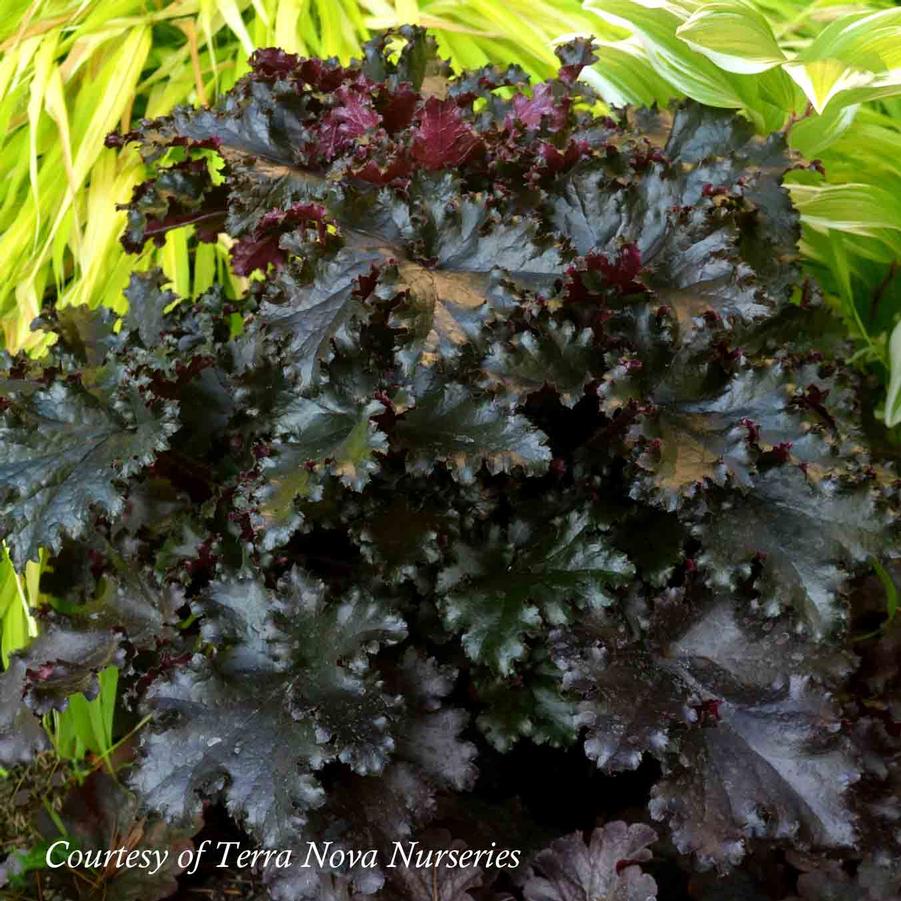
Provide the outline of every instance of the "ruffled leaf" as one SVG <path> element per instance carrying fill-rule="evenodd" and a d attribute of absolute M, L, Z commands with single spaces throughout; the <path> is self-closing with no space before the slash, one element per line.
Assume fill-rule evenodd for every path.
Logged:
<path fill-rule="evenodd" d="M 143 756 L 133 783 L 156 809 L 182 821 L 198 809 L 200 798 L 222 794 L 229 809 L 269 846 L 284 845 L 325 797 L 314 773 L 331 759 L 342 760 L 361 773 L 382 769 L 395 743 L 387 730 L 397 701 L 380 690 L 380 683 L 368 670 L 368 656 L 382 644 L 397 641 L 404 633 L 403 623 L 375 603 L 355 596 L 329 603 L 324 587 L 295 570 L 283 580 L 275 597 L 257 581 L 245 579 L 215 584 L 205 610 L 203 636 L 217 645 L 218 653 L 211 661 L 197 654 L 189 667 L 152 686 L 147 702 L 162 718 L 142 743 Z"/>
<path fill-rule="evenodd" d="M 367 255 L 359 256 L 342 250 L 334 258 L 321 261 L 310 281 L 297 269 L 287 265 L 269 284 L 265 299 L 260 308 L 260 324 L 271 336 L 286 342 L 292 365 L 307 383 L 312 380 L 321 362 L 331 356 L 333 339 L 346 337 L 349 324 L 363 312 L 360 291 L 360 279 L 368 276 L 377 257 Z"/>
<path fill-rule="evenodd" d="M 549 522 L 546 530 L 524 521 L 514 521 L 505 534 L 498 529 L 491 530 L 481 545 L 475 546 L 461 542 L 453 548 L 454 563 L 440 572 L 438 585 L 447 627 L 461 631 L 464 649 L 473 661 L 487 663 L 502 674 L 509 674 L 514 664 L 525 652 L 524 636 L 544 623 L 559 624 L 567 621 L 575 608 L 596 608 L 613 602 L 608 589 L 626 580 L 632 572 L 627 560 L 607 544 L 602 533 L 588 515 L 574 515 Z"/>
<path fill-rule="evenodd" d="M 629 825 L 621 821 L 614 821 L 594 830 L 587 845 L 579 833 L 558 839 L 536 856 L 532 868 L 540 873 L 531 875 L 524 886 L 525 901 L 584 901 L 588 899 L 604 899 L 608 901 L 648 901 L 657 897 L 657 887 L 653 878 L 641 871 L 640 864 L 650 860 L 651 853 L 647 846 L 656 841 L 657 835 L 652 829 L 642 824 Z"/>
<path fill-rule="evenodd" d="M 513 467 L 522 467 L 526 473 L 538 473 L 544 470 L 551 457 L 544 435 L 523 417 L 511 413 L 496 401 L 476 399 L 463 385 L 445 384 L 427 382 L 413 409 L 405 414 L 396 429 L 400 445 L 408 451 L 408 469 L 414 473 L 427 473 L 438 462 L 445 463 L 459 481 L 470 482 L 483 464 L 493 473 L 510 471 Z"/>
<path fill-rule="evenodd" d="M 752 574 L 752 564 L 759 563 L 760 574 L 754 579 L 762 607 L 771 614 L 792 606 L 800 612 L 815 635 L 827 634 L 842 624 L 846 615 L 838 594 L 850 571 L 884 548 L 892 527 L 892 516 L 881 504 L 878 489 L 870 484 L 847 484 L 839 476 L 812 482 L 797 466 L 780 466 L 761 474 L 749 491 L 722 495 L 711 500 L 710 513 L 694 528 L 705 549 L 699 559 L 713 585 L 725 588 Z"/>
<path fill-rule="evenodd" d="M 37 560 L 40 546 L 58 550 L 63 536 L 78 538 L 89 526 L 94 509 L 113 517 L 122 510 L 123 498 L 117 483 L 146 467 L 165 446 L 176 427 L 174 411 L 170 405 L 158 411 L 150 408 L 134 388 L 123 386 L 117 394 L 97 396 L 76 385 L 56 382 L 6 409 L 0 429 L 0 497 L 2 501 L 2 525 L 17 567 L 30 559 Z M 114 370 L 113 377 L 126 378 Z"/>

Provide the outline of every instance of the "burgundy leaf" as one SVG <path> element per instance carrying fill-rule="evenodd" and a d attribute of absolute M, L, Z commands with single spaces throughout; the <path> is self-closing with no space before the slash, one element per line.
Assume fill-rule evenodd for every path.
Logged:
<path fill-rule="evenodd" d="M 278 48 L 263 48 L 255 51 L 251 56 L 249 61 L 255 75 L 265 80 L 274 80 L 287 77 L 297 72 L 302 60 L 298 55 L 290 53 Z"/>
<path fill-rule="evenodd" d="M 576 304 L 591 302 L 598 303 L 606 289 L 612 288 L 619 293 L 626 294 L 645 292 L 645 287 L 635 280 L 641 269 L 641 255 L 637 246 L 629 243 L 619 249 L 614 259 L 598 252 L 589 252 L 567 270 L 568 282 L 566 286 L 566 298 L 569 303 Z"/>
<path fill-rule="evenodd" d="M 481 143 L 480 139 L 464 121 L 460 110 L 454 101 L 430 97 L 425 104 L 419 127 L 414 136 L 412 148 L 413 157 L 427 168 L 432 170 L 457 166 L 466 161 Z"/>
<path fill-rule="evenodd" d="M 320 129 L 317 149 L 326 159 L 330 160 L 337 156 L 348 144 L 380 124 L 381 118 L 372 105 L 372 101 L 368 96 L 342 86 L 336 93 L 341 105 L 334 108 L 327 114 Z"/>
<path fill-rule="evenodd" d="M 630 293 L 643 292 L 644 288 L 635 280 L 642 268 L 641 254 L 636 244 L 628 244 L 620 248 L 615 259 L 611 260 L 604 255 L 592 253 L 586 256 L 586 263 L 589 271 L 597 271 L 601 273 L 607 283 L 621 293 L 626 294 Z"/>
<path fill-rule="evenodd" d="M 236 242 L 231 251 L 233 269 L 239 275 L 248 275 L 255 270 L 265 271 L 270 263 L 278 267 L 284 264 L 286 257 L 285 251 L 279 246 L 279 239 L 283 234 L 308 225 L 314 225 L 320 241 L 325 239 L 325 224 L 327 213 L 323 206 L 313 203 L 298 203 L 286 210 L 273 210 L 264 214 L 251 235 Z"/>
<path fill-rule="evenodd" d="M 556 174 L 570 168 L 579 160 L 588 154 L 590 147 L 588 143 L 584 141 L 571 140 L 566 146 L 565 150 L 561 152 L 556 146 L 547 142 L 540 142 L 538 149 L 538 157 L 542 173 Z"/>
<path fill-rule="evenodd" d="M 335 60 L 305 59 L 300 63 L 300 78 L 315 90 L 326 92 L 332 92 L 347 79 L 350 73 L 342 67 Z"/>
<path fill-rule="evenodd" d="M 519 93 L 513 97 L 513 111 L 507 117 L 506 125 L 510 128 L 516 119 L 529 128 L 540 128 L 543 121 L 549 131 L 556 132 L 563 128 L 567 121 L 570 103 L 569 97 L 559 98 L 554 97 L 552 86 L 546 82 L 535 87 L 531 97 Z"/>
<path fill-rule="evenodd" d="M 398 156 L 383 164 L 374 159 L 367 160 L 362 166 L 351 170 L 352 176 L 363 181 L 381 185 L 388 184 L 396 180 L 407 178 L 412 173 L 413 168 L 409 159 Z"/>
<path fill-rule="evenodd" d="M 386 130 L 392 134 L 409 126 L 413 118 L 420 96 L 409 84 L 403 83 L 395 90 L 382 90 L 376 99 L 375 104 L 382 118 L 382 122 Z"/>

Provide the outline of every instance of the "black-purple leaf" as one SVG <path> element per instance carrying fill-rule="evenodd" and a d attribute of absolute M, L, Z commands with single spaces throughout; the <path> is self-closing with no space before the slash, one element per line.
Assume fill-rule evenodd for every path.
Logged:
<path fill-rule="evenodd" d="M 0 526 L 7 537 L 13 559 L 18 566 L 38 557 L 40 546 L 58 550 L 64 536 L 78 538 L 88 527 L 94 510 L 116 517 L 123 508 L 122 492 L 116 485 L 150 464 L 177 428 L 175 410 L 171 404 L 155 411 L 144 402 L 136 389 L 127 384 L 128 375 L 113 367 L 107 373 L 117 391 L 93 393 L 81 386 L 56 382 L 28 397 L 24 403 L 14 403 L 5 410 L 0 428 L 0 498 L 3 504 Z"/>
<path fill-rule="evenodd" d="M 740 579 L 750 577 L 755 563 L 761 568 L 755 580 L 762 608 L 771 615 L 791 606 L 799 611 L 815 636 L 826 634 L 842 625 L 846 614 L 838 592 L 850 572 L 878 551 L 893 526 L 893 516 L 881 502 L 879 488 L 868 481 L 829 474 L 822 478 L 806 475 L 799 466 L 781 465 L 760 474 L 748 490 L 714 495 L 709 501 L 709 511 L 694 529 L 704 548 L 698 562 L 705 567 L 710 584 L 725 589 L 735 586 Z"/>
<path fill-rule="evenodd" d="M 524 885 L 525 901 L 653 901 L 657 896 L 657 887 L 654 878 L 641 871 L 640 865 L 651 859 L 651 852 L 647 847 L 658 839 L 654 830 L 643 824 L 627 824 L 622 821 L 614 821 L 594 830 L 587 845 L 581 834 L 577 833 L 558 839 L 535 857 L 532 866 L 534 872 Z"/>
<path fill-rule="evenodd" d="M 29 761 L 34 753 L 47 747 L 49 742 L 38 718 L 52 710 L 65 710 L 71 695 L 82 693 L 89 699 L 95 697 L 99 689 L 97 674 L 106 667 L 120 665 L 124 659 L 118 635 L 102 631 L 81 631 L 60 627 L 52 627 L 32 641 L 29 647 L 12 655 L 8 669 L 0 675 L 0 760 L 5 766 Z"/>
<path fill-rule="evenodd" d="M 313 380 L 321 362 L 331 357 L 333 340 L 345 338 L 353 320 L 363 314 L 360 280 L 366 277 L 380 258 L 377 254 L 353 254 L 344 249 L 333 258 L 321 261 L 309 280 L 300 268 L 289 265 L 282 269 L 268 285 L 259 315 L 260 326 L 277 339 L 286 343 L 292 366 L 307 383 Z"/>
<path fill-rule="evenodd" d="M 404 635 L 404 623 L 376 602 L 354 595 L 330 601 L 324 585 L 293 569 L 274 594 L 252 577 L 215 583 L 204 606 L 203 637 L 218 650 L 212 661 L 197 654 L 188 666 L 152 687 L 147 700 L 161 718 L 156 728 L 144 737 L 142 761 L 134 776 L 134 785 L 153 806 L 179 821 L 194 815 L 202 798 L 223 795 L 229 809 L 270 846 L 284 845 L 325 797 L 314 773 L 335 758 L 361 773 L 380 772 L 395 744 L 389 728 L 399 700 L 382 692 L 379 679 L 368 671 L 368 657 L 383 644 L 396 642 Z"/>
<path fill-rule="evenodd" d="M 521 467 L 527 473 L 533 474 L 543 472 L 551 458 L 545 436 L 524 417 L 510 412 L 509 406 L 490 399 L 478 399 L 461 384 L 441 384 L 435 377 L 427 376 L 418 380 L 415 406 L 402 417 L 397 428 L 398 444 L 408 452 L 407 470 L 415 474 L 426 474 L 438 463 L 444 463 L 461 482 L 472 482 L 483 463 L 491 473 L 510 471 L 513 467 Z"/>
<path fill-rule="evenodd" d="M 597 609 L 613 602 L 609 589 L 626 581 L 633 572 L 627 559 L 610 545 L 603 531 L 588 515 L 573 514 L 540 524 L 515 519 L 506 531 L 493 527 L 477 545 L 462 541 L 454 545 L 451 554 L 452 563 L 440 572 L 437 584 L 446 625 L 461 634 L 464 648 L 472 660 L 485 663 L 506 676 L 525 652 L 524 636 L 540 627 L 566 623 L 577 608 Z"/>

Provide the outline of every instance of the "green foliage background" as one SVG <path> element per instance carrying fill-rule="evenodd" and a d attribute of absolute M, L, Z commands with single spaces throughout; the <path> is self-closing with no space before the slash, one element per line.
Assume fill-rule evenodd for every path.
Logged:
<path fill-rule="evenodd" d="M 44 303 L 124 306 L 122 292 L 131 269 L 161 265 L 181 297 L 200 294 L 218 278 L 240 295 L 243 281 L 229 272 L 227 236 L 215 244 L 194 244 L 189 229 L 172 230 L 162 248 L 148 247 L 136 261 L 118 245 L 125 215 L 114 210 L 146 175 L 136 151 L 104 149 L 103 138 L 112 129 L 168 112 L 176 103 L 209 103 L 247 71 L 246 58 L 256 47 L 277 45 L 289 51 L 350 59 L 374 30 L 411 22 L 435 29 L 443 53 L 460 67 L 516 62 L 538 80 L 555 71 L 554 41 L 580 33 L 597 36 L 599 62 L 587 76 L 609 105 L 662 103 L 684 95 L 714 106 L 742 110 L 762 133 L 786 128 L 793 149 L 822 165 L 793 172 L 791 190 L 804 222 L 802 255 L 857 339 L 857 360 L 884 380 L 888 390 L 878 413 L 890 427 L 901 423 L 901 124 L 901 9 L 888 0 L 853 3 L 799 0 L 671 0 L 505 0 L 167 0 L 4 0 L 0 28 L 0 336 L 6 349 L 40 352 L 44 338 L 29 327 Z M 7 557 L 0 562 L 0 609 L 3 656 L 26 643 L 36 628 L 27 608 L 37 602 L 37 573 L 15 574 Z M 96 708 L 74 706 L 49 727 L 72 757 L 91 749 L 101 754 L 111 739 L 110 698 L 98 698 Z"/>

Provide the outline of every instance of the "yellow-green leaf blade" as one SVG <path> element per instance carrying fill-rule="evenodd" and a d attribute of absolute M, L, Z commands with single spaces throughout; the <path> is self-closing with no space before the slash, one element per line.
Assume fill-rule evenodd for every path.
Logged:
<path fill-rule="evenodd" d="M 695 50 L 726 71 L 746 75 L 759 74 L 783 63 L 786 58 L 778 43 L 766 18 L 754 7 L 740 0 L 716 0 L 716 2 L 706 3 L 693 13 L 676 31 L 677 36 Z"/>

